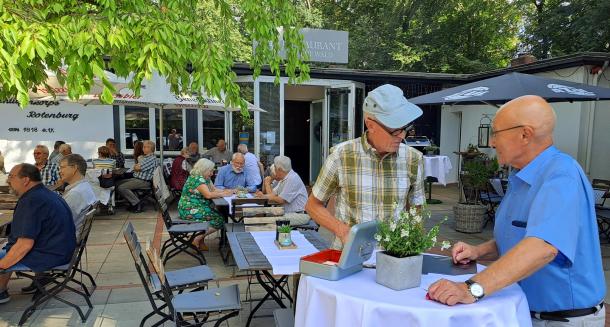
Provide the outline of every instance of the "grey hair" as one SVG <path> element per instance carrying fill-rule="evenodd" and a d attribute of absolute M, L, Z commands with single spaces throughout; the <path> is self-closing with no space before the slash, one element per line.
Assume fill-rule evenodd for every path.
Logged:
<path fill-rule="evenodd" d="M 239 156 L 240 156 L 245 159 L 245 158 L 242 153 L 238 152 L 235 152 L 232 156 L 232 160 L 234 160 Z"/>
<path fill-rule="evenodd" d="M 37 144 L 35 148 L 38 148 L 44 150 L 45 153 L 48 154 L 49 154 L 49 150 L 47 146 L 45 145 L 39 144 L 38 146 Z"/>
<path fill-rule="evenodd" d="M 143 140 L 143 145 L 148 144 L 150 144 L 152 147 L 154 153 L 155 147 L 155 142 L 154 142 L 150 140 L 145 140 L 144 142 Z"/>
<path fill-rule="evenodd" d="M 188 147 L 185 147 L 181 149 L 180 154 L 181 155 L 189 154 L 189 150 Z"/>
<path fill-rule="evenodd" d="M 214 163 L 208 159 L 202 158 L 197 161 L 193 167 L 190 173 L 191 176 L 203 176 L 209 171 L 213 171 L 215 167 Z"/>
<path fill-rule="evenodd" d="M 66 149 L 71 151 L 71 146 L 69 144 L 65 143 L 61 145 L 60 146 L 58 149 L 59 152 L 61 152 L 65 150 Z"/>
<path fill-rule="evenodd" d="M 276 169 L 280 169 L 285 172 L 290 172 L 292 168 L 291 165 L 291 160 L 289 157 L 285 156 L 276 156 L 274 159 L 274 165 Z"/>
<path fill-rule="evenodd" d="M 81 155 L 75 154 L 71 154 L 66 156 L 59 162 L 66 162 L 67 165 L 75 166 L 80 175 L 85 176 L 86 174 L 87 164 L 85 160 Z"/>
<path fill-rule="evenodd" d="M 248 152 L 248 148 L 246 144 L 239 144 L 237 148 L 237 151 L 243 154 L 249 153 Z"/>

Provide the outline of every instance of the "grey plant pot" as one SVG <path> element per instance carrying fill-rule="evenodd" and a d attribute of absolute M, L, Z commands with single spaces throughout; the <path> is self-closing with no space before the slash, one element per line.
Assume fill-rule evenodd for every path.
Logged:
<path fill-rule="evenodd" d="M 376 253 L 376 282 L 391 289 L 399 291 L 420 286 L 423 260 L 423 255 L 419 255 L 401 258 L 394 257 L 386 254 L 385 251 Z"/>

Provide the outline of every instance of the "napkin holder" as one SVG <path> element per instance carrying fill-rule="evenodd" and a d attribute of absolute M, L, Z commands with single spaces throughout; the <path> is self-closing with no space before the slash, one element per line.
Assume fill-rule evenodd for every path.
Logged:
<path fill-rule="evenodd" d="M 377 221 L 372 221 L 352 226 L 346 243 L 342 251 L 331 249 L 324 250 L 301 258 L 299 266 L 301 273 L 311 276 L 329 280 L 338 280 L 362 270 L 363 268 L 362 263 L 369 259 L 374 251 L 376 244 L 374 236 L 377 231 Z"/>

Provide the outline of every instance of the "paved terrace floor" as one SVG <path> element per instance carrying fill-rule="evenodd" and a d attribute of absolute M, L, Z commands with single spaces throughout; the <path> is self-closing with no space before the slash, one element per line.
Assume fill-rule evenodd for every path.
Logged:
<path fill-rule="evenodd" d="M 25 324 L 29 326 L 138 326 L 142 317 L 151 311 L 151 307 L 146 297 L 130 254 L 121 232 L 127 221 L 131 221 L 142 240 L 151 239 L 160 232 L 163 239 L 167 237 L 161 226 L 157 224 L 156 212 L 149 205 L 144 213 L 132 214 L 121 209 L 113 216 L 102 216 L 96 217 L 87 247 L 87 253 L 84 266 L 96 279 L 98 286 L 92 298 L 94 308 L 86 323 L 82 323 L 75 310 L 55 300 L 48 302 L 33 314 Z M 479 244 L 491 238 L 492 228 L 490 223 L 481 234 L 467 234 L 456 232 L 453 228 L 453 219 L 452 206 L 457 200 L 457 189 L 455 185 L 446 187 L 433 186 L 433 197 L 442 200 L 442 204 L 430 205 L 433 215 L 432 223 L 448 216 L 447 222 L 441 227 L 440 240 L 448 240 L 453 243 L 459 240 Z M 31 295 L 20 294 L 20 289 L 28 284 L 28 279 L 13 279 L 9 285 L 12 300 L 8 303 L 0 306 L 0 327 L 16 325 L 23 310 L 31 300 Z M 212 239 L 210 243 L 211 252 L 205 254 L 209 265 L 215 273 L 220 285 L 239 284 L 243 299 L 245 297 L 246 281 L 244 277 L 232 277 L 234 273 L 233 268 L 224 266 L 217 252 L 217 239 Z M 167 263 L 168 270 L 192 266 L 196 264 L 195 260 L 185 255 L 181 255 Z M 229 320 L 229 326 L 245 326 L 250 308 L 249 303 L 243 303 L 240 316 Z M 606 285 L 610 285 L 610 246 L 604 243 L 602 250 L 604 269 L 606 276 Z M 253 320 L 252 326 L 273 326 L 273 318 L 261 318 Z M 269 304 L 257 313 L 269 314 L 277 307 Z M 253 291 L 255 297 L 262 294 L 262 288 L 256 287 Z M 151 325 L 157 320 L 149 319 L 147 326 Z M 64 297 L 75 298 L 72 294 L 63 294 Z M 609 303 L 610 296 L 606 295 L 606 302 Z M 610 327 L 610 318 L 605 325 Z M 84 306 L 84 301 L 77 299 Z M 213 282 L 209 287 L 215 287 Z M 171 326 L 171 322 L 164 325 Z"/>

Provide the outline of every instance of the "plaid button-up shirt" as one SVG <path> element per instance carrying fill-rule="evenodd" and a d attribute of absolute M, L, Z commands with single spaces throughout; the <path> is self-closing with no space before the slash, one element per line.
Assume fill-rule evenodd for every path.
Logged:
<path fill-rule="evenodd" d="M 139 160 L 140 168 L 141 168 L 139 172 L 134 172 L 134 177 L 144 180 L 149 181 L 153 179 L 154 169 L 159 165 L 156 157 L 153 153 L 145 156 L 141 156 Z"/>
<path fill-rule="evenodd" d="M 394 211 L 394 203 L 398 204 L 397 211 L 410 205 L 421 205 L 425 203 L 423 155 L 418 151 L 401 143 L 397 153 L 389 153 L 381 157 L 368 142 L 365 134 L 360 138 L 347 141 L 336 146 L 324 164 L 311 193 L 320 201 L 325 202 L 336 193 L 335 217 L 348 224 L 353 225 L 386 217 L 393 217 L 398 213 Z M 339 238 L 335 238 L 332 248 L 342 248 Z"/>
<path fill-rule="evenodd" d="M 116 168 L 124 168 L 125 164 L 125 159 L 124 155 L 120 152 L 116 152 L 118 153 L 115 155 L 110 154 L 109 158 L 114 159 L 116 162 Z"/>
<path fill-rule="evenodd" d="M 44 167 L 40 170 L 42 181 L 42 183 L 46 186 L 52 186 L 56 184 L 60 177 L 59 174 L 59 169 L 58 165 L 47 160 L 47 161 Z"/>

